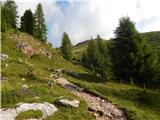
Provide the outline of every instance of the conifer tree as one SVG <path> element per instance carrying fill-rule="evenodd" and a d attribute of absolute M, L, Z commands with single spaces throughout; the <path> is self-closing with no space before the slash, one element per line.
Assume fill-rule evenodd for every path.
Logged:
<path fill-rule="evenodd" d="M 34 25 L 34 21 L 32 12 L 29 8 L 29 10 L 26 10 L 24 14 L 21 18 L 21 29 L 20 27 L 21 31 L 22 31 L 26 32 L 32 35 L 33 35 Z"/>
<path fill-rule="evenodd" d="M 40 39 L 41 41 L 46 42 L 47 38 L 46 36 L 47 32 L 46 26 L 45 23 L 44 15 L 43 10 L 41 3 L 40 2 L 37 6 L 37 8 L 35 12 L 34 19 L 34 36 Z"/>
<path fill-rule="evenodd" d="M 90 69 L 92 69 L 94 66 L 94 71 L 97 72 L 98 66 L 98 59 L 99 55 L 98 46 L 96 44 L 95 40 L 91 39 L 88 45 L 87 52 L 87 64 L 88 64 Z"/>
<path fill-rule="evenodd" d="M 1 19 L 2 17 L 1 22 L 1 29 L 3 33 L 4 31 L 9 29 L 12 28 L 16 28 L 17 22 L 17 17 L 18 19 L 17 12 L 17 7 L 14 1 L 10 0 L 5 1 L 7 2 L 1 2 Z"/>
<path fill-rule="evenodd" d="M 113 57 L 114 67 L 114 71 L 117 78 L 128 82 L 131 80 L 137 83 L 145 84 L 149 83 L 149 80 L 152 79 L 153 75 L 153 70 L 156 63 L 156 59 L 154 57 L 152 50 L 145 40 L 140 36 L 135 27 L 133 22 L 127 17 L 123 17 L 125 18 L 121 18 L 119 22 L 119 26 L 116 29 L 115 33 L 116 37 L 114 40 L 115 50 L 113 51 L 114 53 L 112 57 Z"/>
<path fill-rule="evenodd" d="M 61 51 L 63 55 L 64 58 L 68 60 L 71 60 L 73 56 L 72 55 L 72 45 L 69 37 L 67 33 L 65 32 L 63 33 L 62 42 Z"/>

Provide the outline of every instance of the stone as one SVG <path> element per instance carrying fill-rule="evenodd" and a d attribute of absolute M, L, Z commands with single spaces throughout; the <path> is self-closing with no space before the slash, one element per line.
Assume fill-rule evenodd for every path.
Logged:
<path fill-rule="evenodd" d="M 5 66 L 8 67 L 8 64 L 6 62 Z"/>
<path fill-rule="evenodd" d="M 40 97 L 38 96 L 33 97 L 36 99 L 40 99 Z"/>
<path fill-rule="evenodd" d="M 56 112 L 58 110 L 54 105 L 47 102 L 43 102 L 45 103 L 23 103 L 19 104 L 19 105 L 16 109 L 18 113 L 29 110 L 33 109 L 31 110 L 41 110 L 43 113 L 43 118 L 48 117 L 46 116 L 51 116 L 51 115 L 55 113 L 53 112 Z"/>
<path fill-rule="evenodd" d="M 5 60 L 9 58 L 10 57 L 6 54 L 0 54 L 0 58 L 1 60 Z"/>
<path fill-rule="evenodd" d="M 60 99 L 59 102 L 64 105 L 74 107 L 79 107 L 80 102 L 77 100 L 76 99 L 72 100 L 64 99 Z"/>
<path fill-rule="evenodd" d="M 99 115 L 98 113 L 93 113 L 93 116 L 97 118 Z"/>
<path fill-rule="evenodd" d="M 24 84 L 23 86 L 22 84 L 22 88 L 27 89 L 29 88 L 28 85 Z"/>
<path fill-rule="evenodd" d="M 24 78 L 22 78 L 21 81 L 26 81 L 26 79 Z"/>
<path fill-rule="evenodd" d="M 18 114 L 16 110 L 17 109 L 11 108 L 7 109 L 2 109 L 0 110 L 1 120 L 15 120 L 15 118 Z"/>
<path fill-rule="evenodd" d="M 19 113 L 30 110 L 40 110 L 44 113 L 43 114 L 42 118 L 38 119 L 39 120 L 45 119 L 44 118 L 52 115 L 58 110 L 54 105 L 47 102 L 43 102 L 45 103 L 18 103 L 16 106 L 16 108 L 12 108 L 4 109 L 5 108 L 0 109 L 0 113 L 1 117 L 2 120 L 15 120 L 16 116 L 18 116 Z M 31 119 L 29 120 L 33 120 L 35 119 Z M 35 120 L 37 120 L 36 118 Z"/>

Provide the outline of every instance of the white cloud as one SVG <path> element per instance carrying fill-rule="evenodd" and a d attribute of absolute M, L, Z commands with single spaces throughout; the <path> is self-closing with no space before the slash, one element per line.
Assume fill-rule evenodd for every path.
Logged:
<path fill-rule="evenodd" d="M 44 10 L 46 21 L 48 28 L 48 39 L 52 42 L 54 46 L 59 46 L 61 42 L 62 33 L 65 31 L 68 33 L 71 39 L 73 44 L 75 44 L 78 42 L 88 39 L 92 36 L 94 37 L 98 34 L 100 34 L 102 38 L 106 38 L 107 39 L 111 37 L 113 37 L 113 32 L 118 24 L 118 21 L 120 17 L 128 15 L 136 24 L 137 29 L 141 32 L 143 32 L 155 30 L 160 30 L 160 17 L 159 13 L 160 9 L 159 4 L 159 0 L 103 0 L 69 0 L 66 2 L 62 1 L 58 1 L 58 3 L 52 0 L 46 0 L 32 0 L 32 2 L 25 2 L 21 0 L 17 0 L 18 10 L 19 14 L 22 15 L 25 10 L 29 8 L 30 8 L 34 11 L 35 8 L 38 2 L 42 2 L 44 9 Z"/>

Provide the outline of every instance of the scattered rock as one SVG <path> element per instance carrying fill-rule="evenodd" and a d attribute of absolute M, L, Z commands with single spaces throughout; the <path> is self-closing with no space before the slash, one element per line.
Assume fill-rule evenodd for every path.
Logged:
<path fill-rule="evenodd" d="M 57 79 L 56 82 L 72 92 L 74 94 L 85 100 L 88 104 L 89 109 L 92 113 L 94 117 L 95 115 L 96 120 L 126 120 L 126 118 L 122 110 L 118 109 L 116 106 L 109 102 L 104 100 L 104 99 L 101 98 L 89 93 L 82 90 L 83 91 L 79 91 L 79 87 L 65 79 L 61 78 L 59 79 Z"/>
<path fill-rule="evenodd" d="M 36 99 L 40 99 L 40 97 L 38 96 L 33 97 Z"/>
<path fill-rule="evenodd" d="M 22 88 L 27 89 L 29 88 L 28 85 L 24 84 L 23 86 L 22 84 Z"/>
<path fill-rule="evenodd" d="M 5 66 L 8 67 L 8 64 L 6 62 Z"/>
<path fill-rule="evenodd" d="M 24 78 L 22 78 L 21 81 L 26 81 L 26 79 Z"/>
<path fill-rule="evenodd" d="M 48 57 L 48 59 L 51 59 L 52 58 L 52 54 L 50 52 L 46 52 L 46 54 Z"/>
<path fill-rule="evenodd" d="M 0 76 L 1 83 L 2 82 L 6 82 L 7 78 L 3 76 Z"/>
<path fill-rule="evenodd" d="M 21 49 L 21 51 L 29 57 L 31 57 L 37 53 L 36 51 L 32 46 L 25 42 L 17 42 L 17 46 L 16 44 L 17 48 Z"/>
<path fill-rule="evenodd" d="M 18 59 L 19 62 L 22 63 L 23 63 L 22 59 Z"/>
<path fill-rule="evenodd" d="M 59 102 L 64 105 L 74 107 L 79 107 L 80 102 L 77 100 L 76 99 L 72 100 L 64 99 L 60 99 Z"/>
<path fill-rule="evenodd" d="M 15 120 L 16 116 L 18 116 L 19 113 L 22 112 L 30 110 L 41 110 L 43 113 L 42 119 L 44 118 L 52 115 L 58 110 L 54 105 L 47 102 L 43 102 L 45 103 L 21 103 L 17 104 L 17 107 L 16 108 L 0 109 L 0 113 L 1 117 L 2 120 Z"/>
<path fill-rule="evenodd" d="M 6 54 L 0 54 L 0 58 L 1 60 L 5 60 L 9 58 L 10 57 Z"/>

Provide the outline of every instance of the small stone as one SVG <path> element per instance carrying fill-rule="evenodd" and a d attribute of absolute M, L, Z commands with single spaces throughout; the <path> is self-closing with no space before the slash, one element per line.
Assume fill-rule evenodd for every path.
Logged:
<path fill-rule="evenodd" d="M 22 84 L 22 88 L 27 89 L 29 88 L 28 85 L 24 84 L 23 86 Z"/>
<path fill-rule="evenodd" d="M 33 97 L 36 99 L 40 99 L 41 98 L 37 96 Z"/>
<path fill-rule="evenodd" d="M 102 102 L 105 102 L 104 98 L 103 100 L 102 98 Z"/>
<path fill-rule="evenodd" d="M 8 64 L 6 62 L 5 66 L 8 67 Z"/>
<path fill-rule="evenodd" d="M 26 79 L 24 78 L 22 78 L 21 81 L 26 81 Z"/>
<path fill-rule="evenodd" d="M 93 116 L 97 118 L 98 116 L 98 114 L 97 113 L 93 113 Z"/>
<path fill-rule="evenodd" d="M 76 99 L 72 100 L 64 99 L 60 99 L 59 102 L 64 105 L 74 107 L 79 107 L 80 102 L 77 100 Z"/>
<path fill-rule="evenodd" d="M 0 58 L 1 60 L 5 60 L 9 58 L 10 57 L 6 54 L 0 54 Z"/>

